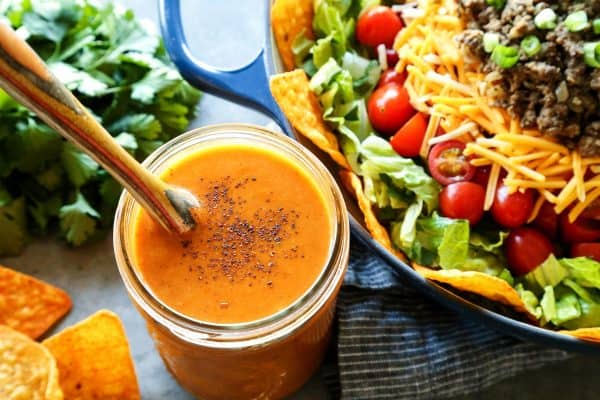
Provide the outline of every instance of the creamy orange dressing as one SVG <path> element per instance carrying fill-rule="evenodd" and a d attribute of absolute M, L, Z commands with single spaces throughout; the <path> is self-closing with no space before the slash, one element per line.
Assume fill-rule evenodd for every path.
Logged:
<path fill-rule="evenodd" d="M 160 300 L 177 311 L 194 318 L 212 323 L 239 323 L 257 320 L 272 315 L 294 303 L 313 285 L 326 265 L 330 251 L 332 214 L 314 180 L 294 162 L 264 147 L 241 144 L 222 144 L 207 147 L 187 154 L 167 167 L 161 176 L 166 182 L 192 190 L 202 203 L 202 211 L 197 215 L 198 225 L 188 236 L 178 237 L 169 234 L 140 209 L 134 219 L 133 234 L 133 246 L 135 263 L 146 283 Z"/>

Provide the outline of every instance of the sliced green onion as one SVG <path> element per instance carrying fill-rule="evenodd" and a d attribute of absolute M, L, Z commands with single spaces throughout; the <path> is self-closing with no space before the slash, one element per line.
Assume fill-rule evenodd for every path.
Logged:
<path fill-rule="evenodd" d="M 487 53 L 491 53 L 498 44 L 499 46 L 500 38 L 499 33 L 495 33 L 487 32 L 483 35 L 483 43 L 484 51 Z"/>
<path fill-rule="evenodd" d="M 534 19 L 534 23 L 537 28 L 542 29 L 547 29 L 545 30 L 554 29 L 557 25 L 557 16 L 555 12 L 550 8 L 546 8 L 536 15 Z"/>
<path fill-rule="evenodd" d="M 583 30 L 588 27 L 588 18 L 586 12 L 582 10 L 569 14 L 565 20 L 564 19 L 564 24 L 570 32 L 578 32 Z"/>
<path fill-rule="evenodd" d="M 594 33 L 596 34 L 600 34 L 600 18 L 599 18 L 592 20 L 592 25 Z"/>
<path fill-rule="evenodd" d="M 594 68 L 600 68 L 600 42 L 587 42 L 589 43 L 584 43 L 583 48 L 584 56 L 584 60 L 587 65 Z"/>
<path fill-rule="evenodd" d="M 514 66 L 518 62 L 519 58 L 519 52 L 517 48 L 500 45 L 497 45 L 494 49 L 491 55 L 491 59 L 499 66 L 502 68 L 510 68 Z"/>
<path fill-rule="evenodd" d="M 531 57 L 536 55 L 541 49 L 541 43 L 539 39 L 534 35 L 528 35 L 521 41 L 520 45 L 521 49 L 527 56 Z"/>
<path fill-rule="evenodd" d="M 486 4 L 491 6 L 499 10 L 503 8 L 504 8 L 505 4 L 506 4 L 506 0 L 486 0 Z"/>

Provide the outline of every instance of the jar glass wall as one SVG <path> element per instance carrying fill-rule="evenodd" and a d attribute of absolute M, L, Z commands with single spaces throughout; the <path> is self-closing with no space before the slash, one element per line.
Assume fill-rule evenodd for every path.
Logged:
<path fill-rule="evenodd" d="M 133 248 L 133 220 L 139 207 L 128 193 L 124 193 L 119 202 L 114 229 L 114 248 L 118 267 L 128 293 L 134 304 L 146 321 L 147 327 L 166 366 L 180 383 L 189 391 L 200 398 L 215 399 L 281 398 L 295 391 L 311 376 L 321 363 L 329 340 L 335 307 L 335 299 L 341 285 L 348 261 L 349 243 L 349 224 L 343 197 L 334 179 L 320 161 L 301 145 L 285 136 L 257 126 L 234 124 L 223 124 L 194 130 L 176 138 L 155 151 L 143 164 L 157 175 L 174 161 L 205 147 L 220 144 L 239 144 L 261 146 L 284 156 L 293 161 L 313 178 L 317 188 L 321 191 L 330 215 L 331 233 L 329 258 L 319 277 L 307 291 L 288 307 L 260 320 L 237 324 L 217 324 L 193 319 L 168 306 L 155 296 L 136 266 Z"/>

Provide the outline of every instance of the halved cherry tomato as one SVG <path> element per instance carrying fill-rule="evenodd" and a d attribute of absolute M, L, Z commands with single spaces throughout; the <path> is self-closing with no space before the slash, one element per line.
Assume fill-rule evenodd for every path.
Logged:
<path fill-rule="evenodd" d="M 440 210 L 443 215 L 450 218 L 461 219 L 467 219 L 472 226 L 478 223 L 482 218 L 484 211 L 485 189 L 481 186 L 472 182 L 456 182 L 444 187 L 440 194 Z"/>
<path fill-rule="evenodd" d="M 543 232 L 551 238 L 556 240 L 558 233 L 558 216 L 554 210 L 553 205 L 547 202 L 544 202 L 537 216 L 533 222 L 533 225 Z"/>
<path fill-rule="evenodd" d="M 571 246 L 570 251 L 570 256 L 575 258 L 576 257 L 588 257 L 596 261 L 600 262 L 600 243 L 576 243 Z"/>
<path fill-rule="evenodd" d="M 408 93 L 404 87 L 395 83 L 391 83 L 377 88 L 371 95 L 367 104 L 367 110 L 370 122 L 377 131 L 385 134 L 392 135 L 406 123 L 416 112 L 410 103 Z"/>
<path fill-rule="evenodd" d="M 403 27 L 403 23 L 398 15 L 388 7 L 384 6 L 373 6 L 359 16 L 356 27 L 356 38 L 361 44 L 374 47 L 380 44 L 385 44 L 388 49 L 392 47 L 395 38 L 397 34 Z"/>
<path fill-rule="evenodd" d="M 509 193 L 509 188 L 503 184 L 499 184 L 496 190 L 494 201 L 491 208 L 491 212 L 494 219 L 497 223 L 506 228 L 516 228 L 525 224 L 533 209 L 534 203 L 534 194 L 532 190 L 527 190 L 523 193 L 519 192 Z"/>
<path fill-rule="evenodd" d="M 563 213 L 559 218 L 560 224 L 561 237 L 564 242 L 569 243 L 594 242 L 600 240 L 600 221 L 598 221 L 591 219 L 579 217 L 574 222 L 570 222 L 567 213 Z"/>
<path fill-rule="evenodd" d="M 509 268 L 516 276 L 524 275 L 533 270 L 543 263 L 553 251 L 553 246 L 550 240 L 542 233 L 535 229 L 527 227 L 520 227 L 511 231 L 505 242 L 505 254 L 507 258 Z"/>
<path fill-rule="evenodd" d="M 388 67 L 388 68 L 393 69 L 398 62 L 399 60 L 399 56 L 396 50 L 388 48 L 387 50 L 386 48 L 386 59 Z"/>
<path fill-rule="evenodd" d="M 472 179 L 475 173 L 475 167 L 470 164 L 468 160 L 464 155 L 465 144 L 456 140 L 451 140 L 434 145 L 428 156 L 428 166 L 431 174 L 436 181 L 445 186 L 455 182 L 468 181 Z"/>
<path fill-rule="evenodd" d="M 425 115 L 421 113 L 417 113 L 407 122 L 406 122 L 390 140 L 391 145 L 398 154 L 404 157 L 414 157 L 418 156 L 425 134 L 427 127 L 427 119 Z"/>
<path fill-rule="evenodd" d="M 381 76 L 378 83 L 378 87 L 382 87 L 389 83 L 395 83 L 399 85 L 403 85 L 407 77 L 406 72 L 399 73 L 399 72 L 392 68 L 391 68 L 384 71 Z"/>

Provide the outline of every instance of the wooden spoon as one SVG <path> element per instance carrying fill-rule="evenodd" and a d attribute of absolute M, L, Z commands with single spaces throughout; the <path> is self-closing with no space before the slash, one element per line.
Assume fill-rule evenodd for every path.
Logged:
<path fill-rule="evenodd" d="M 184 189 L 168 185 L 145 169 L 126 151 L 111 136 L 73 95 L 50 71 L 44 62 L 24 40 L 20 38 L 12 28 L 0 21 L 0 87 L 33 111 L 45 122 L 95 160 L 126 188 L 142 207 L 146 209 L 160 224 L 173 233 L 182 234 L 194 227 L 195 223 L 191 210 L 201 205 L 193 194 Z"/>

